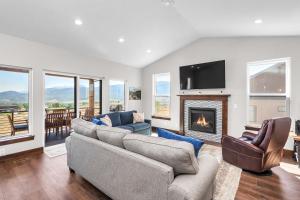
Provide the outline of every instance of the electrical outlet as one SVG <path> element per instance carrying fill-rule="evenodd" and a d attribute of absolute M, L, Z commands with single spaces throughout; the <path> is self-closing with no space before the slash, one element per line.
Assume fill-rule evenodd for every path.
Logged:
<path fill-rule="evenodd" d="M 6 154 L 5 148 L 1 148 L 0 151 L 0 156 L 5 156 Z"/>

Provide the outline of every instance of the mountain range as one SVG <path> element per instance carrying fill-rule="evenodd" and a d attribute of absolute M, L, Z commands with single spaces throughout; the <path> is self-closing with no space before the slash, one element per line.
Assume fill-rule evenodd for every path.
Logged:
<path fill-rule="evenodd" d="M 46 102 L 72 102 L 74 99 L 74 88 L 68 87 L 56 87 L 52 88 L 47 88 L 46 91 Z M 24 92 L 10 91 L 3 91 L 5 92 L 0 92 L 0 104 L 5 105 L 28 103 L 28 93 Z M 110 95 L 110 99 L 122 101 L 124 98 L 124 85 L 111 85 L 109 91 Z M 164 95 L 162 96 L 169 94 L 170 91 L 169 82 L 166 82 L 162 81 L 157 83 L 157 94 L 160 95 Z M 89 99 L 88 98 L 88 94 L 89 88 L 81 86 L 80 89 L 80 93 L 81 95 L 80 100 L 84 101 Z M 95 98 L 99 100 L 99 92 L 96 92 L 96 94 Z M 99 90 L 99 87 L 95 87 L 95 91 Z"/>
<path fill-rule="evenodd" d="M 56 88 L 47 88 L 46 91 L 46 101 L 49 102 L 51 101 L 56 102 L 72 102 L 74 99 L 74 88 L 67 87 L 63 88 L 59 88 L 55 87 Z M 24 92 L 10 91 L 3 91 L 5 92 L 0 92 L 0 104 L 5 105 L 28 103 L 28 93 Z M 88 93 L 89 89 L 86 87 L 80 87 L 81 100 L 88 100 Z M 99 92 L 96 92 L 96 94 L 95 98 L 99 100 Z M 95 90 L 99 90 L 99 87 L 96 87 Z"/>

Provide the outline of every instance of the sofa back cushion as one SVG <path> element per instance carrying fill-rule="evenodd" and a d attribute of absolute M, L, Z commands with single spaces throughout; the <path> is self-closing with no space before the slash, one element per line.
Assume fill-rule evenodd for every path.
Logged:
<path fill-rule="evenodd" d="M 112 123 L 113 128 L 114 127 L 122 125 L 121 124 L 120 112 L 115 112 L 107 114 L 110 118 Z"/>
<path fill-rule="evenodd" d="M 97 127 L 98 126 L 93 123 L 85 120 L 78 118 L 74 119 L 73 119 L 71 123 L 72 125 L 73 130 L 77 133 L 91 138 L 98 139 L 96 131 Z"/>
<path fill-rule="evenodd" d="M 141 135 L 135 134 L 127 134 L 123 139 L 123 143 L 126 149 L 163 163 L 168 165 L 172 167 L 176 175 L 181 174 L 196 174 L 199 169 L 197 160 L 194 153 L 194 149 L 192 144 L 185 142 L 172 140 L 161 138 Z"/>
<path fill-rule="evenodd" d="M 126 112 L 120 112 L 120 116 L 121 124 L 122 125 L 132 124 L 133 122 L 133 113 L 136 111 L 128 111 Z"/>
<path fill-rule="evenodd" d="M 123 141 L 123 137 L 127 136 L 126 135 L 131 133 L 131 131 L 119 128 L 113 127 L 102 126 L 98 126 L 97 129 L 97 135 L 99 140 L 112 145 L 117 146 L 121 148 L 124 148 Z"/>

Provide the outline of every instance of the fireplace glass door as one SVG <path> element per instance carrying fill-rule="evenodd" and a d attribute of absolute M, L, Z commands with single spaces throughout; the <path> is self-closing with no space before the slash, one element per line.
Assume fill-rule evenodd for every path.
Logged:
<path fill-rule="evenodd" d="M 216 109 L 212 108 L 200 108 L 196 107 L 198 108 L 189 108 L 189 130 L 197 131 L 207 133 L 216 134 Z"/>

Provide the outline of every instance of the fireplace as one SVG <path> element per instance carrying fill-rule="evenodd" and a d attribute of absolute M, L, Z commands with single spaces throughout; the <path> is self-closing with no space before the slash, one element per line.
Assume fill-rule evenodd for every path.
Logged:
<path fill-rule="evenodd" d="M 230 95 L 228 94 L 201 95 L 189 95 L 181 94 L 180 97 L 180 133 L 189 136 L 201 139 L 207 141 L 212 142 L 221 143 L 223 136 L 226 136 L 228 132 L 227 127 L 228 129 L 228 102 Z M 209 115 L 215 115 L 213 116 L 206 116 L 207 112 L 203 113 L 203 115 L 205 118 L 205 122 L 212 120 L 215 122 L 209 125 L 212 126 L 207 128 L 196 126 L 190 126 L 193 124 L 191 120 L 191 111 L 198 113 L 199 109 L 205 111 L 210 111 Z M 193 114 L 198 115 L 197 122 L 199 117 L 199 114 Z"/>
<path fill-rule="evenodd" d="M 207 133 L 216 134 L 216 109 L 214 108 L 205 108 L 193 107 L 189 107 L 188 117 L 188 126 L 189 130 L 202 132 Z"/>

